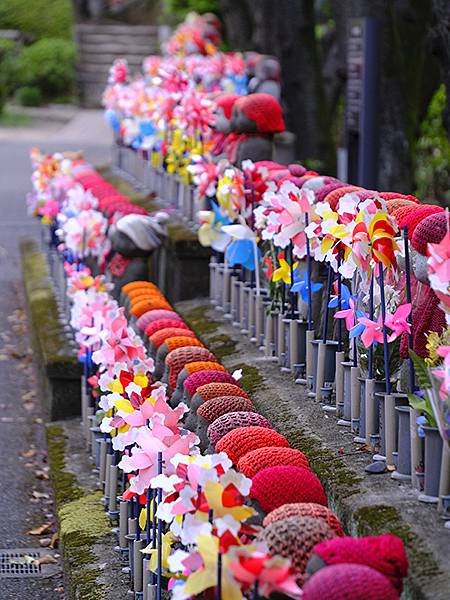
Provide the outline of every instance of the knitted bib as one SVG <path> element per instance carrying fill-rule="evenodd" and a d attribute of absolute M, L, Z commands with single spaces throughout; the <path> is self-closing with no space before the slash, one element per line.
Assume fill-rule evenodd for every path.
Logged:
<path fill-rule="evenodd" d="M 342 564 L 323 568 L 313 575 L 304 586 L 302 600 L 399 600 L 399 595 L 388 579 L 379 572 L 364 565 L 352 564 Z"/>
<path fill-rule="evenodd" d="M 324 520 L 311 517 L 291 517 L 286 519 L 274 522 L 264 529 L 257 537 L 257 541 L 265 542 L 271 555 L 279 555 L 290 560 L 297 580 L 300 585 L 304 582 L 306 567 L 314 547 L 319 543 L 325 540 L 335 538 L 335 533 L 331 528 Z M 328 596 L 324 596 L 321 600 L 325 600 Z"/>
<path fill-rule="evenodd" d="M 220 396 L 239 396 L 249 398 L 248 394 L 238 385 L 238 381 L 233 383 L 211 382 L 198 387 L 194 395 L 191 400 L 194 401 L 198 395 L 203 403 L 207 401 Z M 218 414 L 209 420 L 212 421 L 220 415 Z"/>
<path fill-rule="evenodd" d="M 346 563 L 362 564 L 376 570 L 388 578 L 393 586 L 401 594 L 403 586 L 402 581 L 408 572 L 408 561 L 403 542 L 396 536 L 389 534 L 373 536 L 359 538 L 345 537 L 320 543 L 314 549 L 314 554 L 322 560 L 325 566 Z M 311 565 L 315 564 L 319 566 L 317 561 L 312 560 Z"/>
<path fill-rule="evenodd" d="M 260 414 L 250 411 L 252 407 L 251 401 L 244 398 L 234 398 L 228 396 L 214 399 L 200 406 L 197 412 L 198 416 L 202 416 L 202 409 L 207 409 L 208 404 L 221 400 L 223 406 L 230 406 L 238 404 L 245 405 L 246 409 L 237 411 L 224 413 L 213 421 L 209 426 L 207 432 L 210 440 L 214 445 L 229 432 L 237 428 L 242 427 L 257 426 L 272 429 L 272 426 L 268 420 Z M 238 470 L 242 471 L 245 475 L 244 471 L 238 466 Z M 238 464 L 243 460 L 242 457 Z M 246 408 L 250 405 L 250 409 Z"/>
<path fill-rule="evenodd" d="M 248 452 L 238 462 L 237 467 L 246 477 L 253 478 L 257 472 L 268 467 L 283 465 L 291 465 L 305 468 L 309 468 L 309 462 L 307 458 L 301 451 L 291 448 L 269 446 Z"/>
<path fill-rule="evenodd" d="M 250 427 L 240 427 L 233 430 L 224 435 L 220 441 L 216 444 L 216 452 L 226 452 L 233 464 L 236 465 L 241 457 L 253 450 L 267 446 L 276 446 L 289 447 L 289 443 L 284 436 L 274 430 L 263 427 L 252 426 Z"/>
<path fill-rule="evenodd" d="M 304 502 L 311 502 L 327 506 L 327 499 L 321 483 L 315 474 L 310 470 L 305 468 L 293 466 L 276 466 L 263 469 L 253 477 L 250 497 L 257 501 L 265 513 L 268 513 L 284 504 Z"/>
<path fill-rule="evenodd" d="M 307 516 L 325 520 L 337 536 L 342 537 L 344 533 L 342 525 L 336 515 L 328 508 L 320 504 L 308 502 L 303 503 L 297 503 L 285 504 L 267 514 L 263 522 L 263 526 L 266 527 L 274 522 L 288 518 L 300 516 L 300 517 Z"/>
<path fill-rule="evenodd" d="M 175 311 L 171 310 L 157 309 L 155 310 L 150 310 L 144 313 L 137 321 L 137 325 L 140 330 L 144 331 L 150 323 L 157 320 L 166 319 L 176 320 L 181 322 L 182 319 Z"/>
<path fill-rule="evenodd" d="M 165 363 L 167 374 L 166 381 L 169 385 L 171 389 L 175 388 L 178 375 L 183 368 L 185 364 L 198 361 L 215 361 L 214 355 L 207 349 L 202 347 L 184 346 L 184 347 L 173 350 L 166 356 Z"/>

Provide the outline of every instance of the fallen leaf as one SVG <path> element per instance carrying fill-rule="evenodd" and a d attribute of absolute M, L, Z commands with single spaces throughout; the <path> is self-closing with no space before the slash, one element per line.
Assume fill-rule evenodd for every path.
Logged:
<path fill-rule="evenodd" d="M 34 561 L 34 564 L 38 565 L 47 564 L 55 564 L 58 562 L 53 556 L 49 555 L 45 555 Z"/>
<path fill-rule="evenodd" d="M 45 471 L 41 470 L 36 470 L 35 473 L 36 478 L 42 480 L 49 480 L 49 476 Z"/>
<path fill-rule="evenodd" d="M 41 535 L 48 532 L 52 526 L 52 522 L 49 522 L 33 529 L 27 532 L 30 535 Z"/>
<path fill-rule="evenodd" d="M 31 458 L 35 456 L 37 452 L 37 450 L 33 448 L 30 448 L 30 449 L 26 451 L 21 453 L 21 455 L 25 458 Z"/>
<path fill-rule="evenodd" d="M 54 533 L 51 539 L 50 547 L 53 548 L 57 548 L 59 544 L 59 536 L 57 532 L 55 533 Z"/>

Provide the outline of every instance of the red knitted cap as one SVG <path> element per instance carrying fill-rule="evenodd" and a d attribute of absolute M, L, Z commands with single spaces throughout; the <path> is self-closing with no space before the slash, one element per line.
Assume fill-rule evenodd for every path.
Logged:
<path fill-rule="evenodd" d="M 296 516 L 309 516 L 325 520 L 337 536 L 342 537 L 344 533 L 342 525 L 337 516 L 328 508 L 322 505 L 315 503 L 292 503 L 288 504 L 285 504 L 267 514 L 263 521 L 263 526 L 266 527 L 273 522 Z"/>
<path fill-rule="evenodd" d="M 185 331 L 183 329 L 183 334 L 171 337 L 165 340 L 163 345 L 167 348 L 168 353 L 177 348 L 180 348 L 184 346 L 188 346 L 193 347 L 191 346 L 203 347 L 203 344 L 197 338 L 193 337 L 185 335 Z"/>
<path fill-rule="evenodd" d="M 236 380 L 232 376 L 232 375 L 225 371 L 211 370 L 204 370 L 190 375 L 184 382 L 184 389 L 186 390 L 190 397 L 192 397 L 199 387 L 212 382 L 237 384 Z"/>
<path fill-rule="evenodd" d="M 333 538 L 336 535 L 326 521 L 312 517 L 293 517 L 274 522 L 267 527 L 258 535 L 257 540 L 265 542 L 271 555 L 279 555 L 290 560 L 297 580 L 301 586 L 305 577 L 306 566 L 315 545 L 324 540 Z M 324 600 L 328 597 L 324 595 L 320 600 Z"/>
<path fill-rule="evenodd" d="M 272 429 L 270 422 L 266 418 L 259 414 L 254 412 L 250 412 L 252 408 L 251 403 L 248 399 L 240 398 L 233 398 L 239 402 L 228 401 L 229 406 L 235 404 L 247 405 L 245 410 L 240 409 L 230 412 L 224 413 L 213 421 L 209 426 L 207 431 L 207 435 L 210 441 L 215 444 L 229 432 L 237 428 L 242 427 L 257 426 Z M 197 413 L 201 417 L 200 408 L 207 408 L 207 405 L 219 399 L 214 399 L 200 406 Z M 246 408 L 250 403 L 250 409 Z M 238 470 L 243 471 L 238 466 Z M 229 399 L 231 397 L 224 397 Z"/>
<path fill-rule="evenodd" d="M 202 402 L 207 402 L 217 397 L 226 396 L 237 396 L 247 398 L 249 399 L 248 394 L 237 385 L 237 382 L 233 383 L 212 382 L 198 387 L 196 391 L 195 396 L 201 397 Z M 221 415 L 216 415 L 211 421 L 219 416 Z M 192 400 L 194 400 L 193 396 Z"/>
<path fill-rule="evenodd" d="M 413 211 L 409 212 L 402 223 L 401 227 L 408 226 L 408 236 L 411 241 L 414 234 L 415 228 L 427 217 L 434 214 L 445 211 L 442 207 L 434 205 L 415 205 Z"/>
<path fill-rule="evenodd" d="M 323 487 L 316 475 L 310 470 L 305 468 L 292 466 L 276 466 L 266 468 L 260 471 L 253 477 L 250 497 L 256 500 L 262 508 L 264 512 L 268 513 L 284 504 L 303 502 L 313 502 L 327 506 L 327 499 Z"/>
<path fill-rule="evenodd" d="M 197 361 L 214 361 L 215 359 L 214 355 L 207 349 L 201 346 L 184 346 L 175 349 L 169 352 L 165 359 L 165 364 L 169 372 L 169 376 L 168 383 L 173 390 L 176 385 L 178 375 L 184 367 L 185 364 Z"/>
<path fill-rule="evenodd" d="M 309 462 L 306 456 L 300 451 L 292 448 L 288 448 L 268 446 L 251 451 L 244 455 L 238 462 L 237 467 L 246 477 L 253 478 L 257 472 L 268 467 L 283 465 L 291 465 L 305 468 L 309 468 Z"/>
<path fill-rule="evenodd" d="M 219 441 L 216 447 L 217 452 L 225 452 L 236 466 L 240 458 L 250 451 L 267 446 L 278 446 L 289 447 L 289 443 L 284 436 L 274 430 L 261 427 L 240 427 L 229 432 Z"/>
<path fill-rule="evenodd" d="M 428 255 L 427 247 L 427 243 L 433 243 L 435 244 L 441 242 L 445 236 L 449 227 L 448 218 L 446 212 L 440 212 L 427 217 L 416 226 L 412 238 L 411 243 L 415 250 L 424 256 Z"/>
<path fill-rule="evenodd" d="M 362 564 L 377 570 L 390 580 L 391 584 L 398 590 L 399 595 L 402 591 L 402 581 L 408 572 L 408 560 L 402 539 L 390 534 L 358 538 L 345 537 L 320 543 L 314 549 L 314 554 L 320 557 L 327 566 L 344 563 Z"/>
<path fill-rule="evenodd" d="M 364 565 L 350 564 L 342 564 L 323 568 L 313 575 L 304 586 L 302 600 L 399 600 L 399 595 L 388 579 L 375 570 Z"/>
<path fill-rule="evenodd" d="M 170 319 L 177 320 L 181 322 L 182 320 L 181 316 L 172 310 L 156 309 L 154 310 L 150 310 L 144 313 L 137 321 L 137 326 L 141 331 L 145 331 L 146 327 L 152 322 L 157 320 L 166 319 Z"/>
<path fill-rule="evenodd" d="M 179 327 L 169 327 L 160 330 L 153 334 L 149 339 L 152 345 L 158 348 L 168 339 L 180 336 L 187 338 L 194 338 L 196 337 L 195 333 L 190 330 Z"/>
<path fill-rule="evenodd" d="M 282 108 L 278 101 L 274 97 L 269 94 L 261 93 L 255 93 L 240 97 L 235 103 L 248 119 L 255 122 L 258 132 L 263 133 L 276 133 L 285 131 L 285 124 L 283 118 L 283 113 Z"/>
<path fill-rule="evenodd" d="M 236 101 L 240 96 L 236 94 L 224 93 L 217 96 L 214 101 L 223 110 L 224 116 L 228 119 L 230 119 L 232 115 L 232 110 L 234 105 Z"/>
<path fill-rule="evenodd" d="M 338 203 L 341 197 L 348 193 L 353 192 L 359 191 L 363 188 L 356 186 L 348 185 L 346 186 L 337 188 L 332 191 L 325 197 L 325 201 L 329 203 L 332 210 L 335 211 Z"/>
<path fill-rule="evenodd" d="M 412 195 L 407 195 L 396 192 L 379 192 L 379 194 L 378 195 L 386 201 L 396 200 L 397 199 L 406 200 L 415 203 L 419 203 L 419 199 Z"/>
<path fill-rule="evenodd" d="M 400 228 L 404 227 L 406 219 L 410 213 L 415 211 L 417 207 L 414 203 L 410 205 L 402 206 L 398 208 L 391 213 L 393 217 L 396 221 L 399 227 Z"/>
<path fill-rule="evenodd" d="M 176 328 L 188 330 L 189 328 L 186 324 L 178 319 L 166 318 L 162 318 L 164 319 L 155 320 L 148 324 L 145 330 L 145 334 L 150 338 L 154 334 L 160 330 L 168 328 Z"/>

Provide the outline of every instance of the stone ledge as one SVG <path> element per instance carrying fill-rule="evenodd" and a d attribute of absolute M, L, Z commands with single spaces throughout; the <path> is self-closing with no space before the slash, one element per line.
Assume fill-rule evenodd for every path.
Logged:
<path fill-rule="evenodd" d="M 51 421 L 74 416 L 80 414 L 80 387 L 82 368 L 69 348 L 60 323 L 54 291 L 52 286 L 46 257 L 40 250 L 36 242 L 29 240 L 25 240 L 20 243 L 21 260 L 27 309 L 30 323 L 32 345 L 35 354 L 41 395 L 46 413 Z"/>
<path fill-rule="evenodd" d="M 340 518 L 349 535 L 377 535 L 383 533 L 392 533 L 399 536 L 406 544 L 410 565 L 410 573 L 401 599 L 410 600 L 445 600 L 450 597 L 450 576 L 448 566 L 448 551 L 449 537 L 434 507 L 418 503 L 415 491 L 390 479 L 390 475 L 365 475 L 364 468 L 371 460 L 371 454 L 352 443 L 354 435 L 337 426 L 334 418 L 324 413 L 319 404 L 308 397 L 303 387 L 293 384 L 292 378 L 280 371 L 277 365 L 264 359 L 255 346 L 248 341 L 207 303 L 197 300 L 177 304 L 176 309 L 210 350 L 215 353 L 226 345 L 229 349 L 234 344 L 236 350 L 221 356 L 221 361 L 230 372 L 239 368 L 243 369 L 242 387 L 250 393 L 257 410 L 271 421 L 275 428 L 287 438 L 292 446 L 302 451 L 308 456 L 312 468 L 319 477 L 327 493 L 330 507 Z"/>

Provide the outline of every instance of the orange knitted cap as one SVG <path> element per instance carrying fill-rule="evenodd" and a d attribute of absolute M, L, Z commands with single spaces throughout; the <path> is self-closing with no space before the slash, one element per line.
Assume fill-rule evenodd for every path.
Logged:
<path fill-rule="evenodd" d="M 238 396 L 246 398 L 249 398 L 248 394 L 235 382 L 234 383 L 214 382 L 204 384 L 198 387 L 195 395 L 201 396 L 204 403 L 214 398 L 222 396 Z"/>
<path fill-rule="evenodd" d="M 158 349 L 167 339 L 172 338 L 178 336 L 182 336 L 188 338 L 195 338 L 196 334 L 188 329 L 177 327 L 169 327 L 160 330 L 153 334 L 149 339 L 150 343 Z"/>
<path fill-rule="evenodd" d="M 135 289 L 142 288 L 154 289 L 158 290 L 159 289 L 154 283 L 147 281 L 132 281 L 122 286 L 121 291 L 122 293 L 127 294 L 131 291 Z"/>
<path fill-rule="evenodd" d="M 132 315 L 138 318 L 146 312 L 150 310 L 157 309 L 163 309 L 170 310 L 171 308 L 170 304 L 165 300 L 161 298 L 146 298 L 133 305 L 130 311 Z"/>
<path fill-rule="evenodd" d="M 266 527 L 272 523 L 277 521 L 292 517 L 303 516 L 309 516 L 325 520 L 337 536 L 341 537 L 345 535 L 341 523 L 335 514 L 328 508 L 320 504 L 309 502 L 303 503 L 293 503 L 285 504 L 267 514 L 263 522 L 263 526 Z"/>
<path fill-rule="evenodd" d="M 327 506 L 327 499 L 323 487 L 316 475 L 309 469 L 293 466 L 281 465 L 266 468 L 261 470 L 253 477 L 250 497 L 257 501 L 260 505 L 264 512 L 268 513 L 284 504 L 302 502 L 313 502 Z"/>
<path fill-rule="evenodd" d="M 210 441 L 215 444 L 230 431 L 240 427 L 257 426 L 272 429 L 270 422 L 264 417 L 258 413 L 252 412 L 247 408 L 224 413 L 213 421 L 209 426 L 207 431 L 207 435 Z M 228 406 L 235 404 L 252 404 L 249 400 L 243 398 L 227 397 L 222 397 L 223 405 L 228 404 Z M 216 398 L 200 406 L 196 414 L 201 417 L 200 409 L 207 408 L 208 404 L 215 402 L 220 399 Z"/>
<path fill-rule="evenodd" d="M 219 363 L 215 361 L 196 361 L 192 362 L 186 363 L 183 369 L 187 374 L 188 376 L 194 373 L 201 371 L 207 370 L 226 371 L 225 367 Z"/>
<path fill-rule="evenodd" d="M 165 347 L 167 348 L 168 352 L 184 346 L 191 346 L 204 347 L 203 345 L 197 338 L 184 335 L 184 334 L 180 335 L 166 339 L 164 342 Z"/>
<path fill-rule="evenodd" d="M 170 328 L 177 328 L 187 330 L 190 328 L 183 322 L 177 319 L 166 318 L 153 321 L 149 324 L 145 330 L 145 334 L 150 338 L 154 334 L 159 331 L 163 329 Z"/>
<path fill-rule="evenodd" d="M 131 304 L 132 305 L 136 303 L 140 300 L 147 298 L 161 298 L 165 299 L 164 295 L 158 290 L 147 289 L 138 288 L 130 291 L 127 296 Z"/>
<path fill-rule="evenodd" d="M 295 573 L 297 582 L 301 585 L 305 578 L 306 567 L 315 545 L 325 540 L 332 539 L 335 535 L 333 531 L 326 521 L 308 516 L 303 517 L 293 517 L 278 521 L 271 524 L 258 535 L 257 541 L 264 542 L 267 546 L 268 550 L 271 555 L 279 555 L 291 561 L 291 565 Z M 323 600 L 328 597 L 324 595 Z"/>
<path fill-rule="evenodd" d="M 265 468 L 280 465 L 291 465 L 305 468 L 309 468 L 309 462 L 307 458 L 301 451 L 291 448 L 269 446 L 250 451 L 238 460 L 237 468 L 247 477 L 252 478 L 261 470 Z"/>
<path fill-rule="evenodd" d="M 249 427 L 240 427 L 229 432 L 219 441 L 216 447 L 216 452 L 226 452 L 233 464 L 237 465 L 239 459 L 250 451 L 267 446 L 278 446 L 289 447 L 289 444 L 285 437 L 273 430 L 262 427 L 253 426 Z"/>

